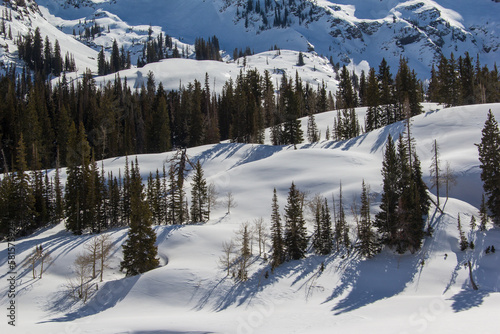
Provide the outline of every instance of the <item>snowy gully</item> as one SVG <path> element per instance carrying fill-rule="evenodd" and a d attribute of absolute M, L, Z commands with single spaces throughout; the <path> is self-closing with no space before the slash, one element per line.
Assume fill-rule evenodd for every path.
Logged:
<path fill-rule="evenodd" d="M 7 280 L 8 284 L 7 295 L 9 301 L 7 309 L 7 321 L 9 325 L 14 326 L 16 325 L 16 278 L 17 276 L 15 256 L 16 258 L 16 249 L 14 235 L 14 229 L 12 225 L 10 227 L 7 252 L 8 252 L 8 261 L 9 271 L 7 274 Z"/>

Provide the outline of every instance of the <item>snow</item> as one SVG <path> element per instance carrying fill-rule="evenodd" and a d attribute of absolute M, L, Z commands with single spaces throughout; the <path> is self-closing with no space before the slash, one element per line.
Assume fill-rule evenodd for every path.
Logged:
<path fill-rule="evenodd" d="M 236 61 L 223 62 L 217 61 L 198 61 L 191 59 L 166 59 L 156 63 L 147 64 L 143 67 L 120 71 L 119 76 L 124 81 L 126 77 L 129 87 L 140 89 L 142 85 L 146 85 L 148 73 L 153 72 L 156 84 L 162 83 L 165 89 L 177 90 L 182 86 L 186 86 L 196 80 L 204 84 L 205 80 L 205 74 L 208 74 L 210 88 L 220 93 L 224 85 L 230 78 L 235 82 L 237 76 L 249 70 L 257 69 L 261 76 L 266 69 L 271 75 L 273 84 L 276 90 L 281 82 L 282 75 L 286 74 L 288 78 L 294 79 L 297 72 L 303 82 L 307 82 L 315 89 L 324 82 L 329 90 L 335 92 L 337 85 L 335 72 L 328 60 L 313 53 L 304 53 L 305 66 L 296 66 L 299 53 L 295 51 L 283 50 L 279 51 L 269 51 L 246 57 L 246 67 L 244 67 L 244 60 L 240 59 Z M 96 78 L 97 85 L 104 85 L 109 81 L 114 82 L 117 74 L 111 74 L 106 76 Z M 362 63 L 361 66 L 351 66 L 351 70 L 361 73 Z"/>
<path fill-rule="evenodd" d="M 75 0 L 69 3 L 58 0 L 39 0 L 41 11 L 50 23 L 69 33 L 84 19 L 91 20 L 95 18 L 96 22 L 104 26 L 110 26 L 110 32 L 105 31 L 89 44 L 98 52 L 101 45 L 109 47 L 114 39 L 132 51 L 132 64 L 136 63 L 148 26 L 152 26 L 155 37 L 160 31 L 175 38 L 179 45 L 193 45 L 196 38 L 207 38 L 214 35 L 218 37 L 221 49 L 231 56 L 234 48 L 243 49 L 248 47 L 257 53 L 265 52 L 276 45 L 282 49 L 305 51 L 312 45 L 317 53 L 342 64 L 366 62 L 376 68 L 384 57 L 395 72 L 401 55 L 408 58 L 410 66 L 424 79 L 430 77 L 430 67 L 441 53 L 449 57 L 452 51 L 457 57 L 467 51 L 472 55 L 479 54 L 482 64 L 486 64 L 491 68 L 499 58 L 500 47 L 498 13 L 498 4 L 490 0 L 469 1 L 433 0 L 388 1 L 372 0 L 306 0 L 305 18 L 301 25 L 297 16 L 290 15 L 290 26 L 285 28 L 273 28 L 261 30 L 262 22 L 259 14 L 251 13 L 247 27 L 241 16 L 241 1 L 203 0 L 172 0 L 168 1 L 134 0 L 105 1 L 87 0 Z M 408 45 L 401 44 L 400 39 L 418 37 Z M 307 17 L 311 6 L 316 6 L 312 18 Z M 267 18 L 272 21 L 272 15 Z"/>
<path fill-rule="evenodd" d="M 428 219 L 436 232 L 425 239 L 422 249 L 414 254 L 399 255 L 387 249 L 372 259 L 364 260 L 351 253 L 336 252 L 327 257 L 310 254 L 304 260 L 286 262 L 266 279 L 267 262 L 253 256 L 247 283 L 237 283 L 220 268 L 217 262 L 222 253 L 222 242 L 231 240 L 241 223 L 261 217 L 269 224 L 273 188 L 277 188 L 280 207 L 282 212 L 291 182 L 311 196 L 318 193 L 327 197 L 331 208 L 331 194 L 337 195 L 341 180 L 347 208 L 360 192 L 362 179 L 369 184 L 374 195 L 372 214 L 376 211 L 380 201 L 381 181 L 380 169 L 387 135 L 397 136 L 405 128 L 400 122 L 347 141 L 337 142 L 324 140 L 326 127 L 333 125 L 334 111 L 315 116 L 323 137 L 320 143 L 298 145 L 296 150 L 291 146 L 280 146 L 224 143 L 193 148 L 187 152 L 192 161 L 201 160 L 208 181 L 216 185 L 221 198 L 230 190 L 239 205 L 228 214 L 222 205 L 213 210 L 209 223 L 181 226 L 155 226 L 162 267 L 128 279 L 119 272 L 122 245 L 126 238 L 126 228 L 108 231 L 116 247 L 99 289 L 86 304 L 69 299 L 64 292 L 67 279 L 75 276 L 70 266 L 92 235 L 74 236 L 65 231 L 62 223 L 15 241 L 17 268 L 17 321 L 15 329 L 8 325 L 5 315 L 0 323 L 2 333 L 192 333 L 329 333 L 333 332 L 408 333 L 455 333 L 462 332 L 495 333 L 498 329 L 495 319 L 500 301 L 499 253 L 485 255 L 484 249 L 490 244 L 500 248 L 500 229 L 489 226 L 487 232 L 470 231 L 469 222 L 472 214 L 477 217 L 481 187 L 476 146 L 489 108 L 500 119 L 500 104 L 466 106 L 445 109 L 436 104 L 425 104 L 425 113 L 413 119 L 412 129 L 425 178 L 429 177 L 432 142 L 436 139 L 440 145 L 442 161 L 449 161 L 457 173 L 458 185 L 452 188 L 450 199 L 441 198 L 444 214 L 431 207 Z M 54 262 L 47 267 L 42 279 L 32 279 L 29 268 L 21 268 L 24 259 L 38 243 L 51 251 Z M 8 285 L 7 242 L 0 243 L 0 307 L 6 315 Z M 143 179 L 162 165 L 173 153 L 138 155 Z M 459 213 L 466 236 L 475 241 L 475 250 L 460 251 L 456 219 Z M 104 160 L 105 169 L 114 173 L 123 168 L 125 157 Z M 473 277 L 480 290 L 472 290 L 464 263 L 471 260 Z M 358 117 L 363 117 L 365 108 L 357 109 Z M 312 231 L 312 222 L 308 221 L 308 230 Z M 320 271 L 321 263 L 325 263 L 325 271 Z M 307 121 L 302 119 L 304 130 Z"/>

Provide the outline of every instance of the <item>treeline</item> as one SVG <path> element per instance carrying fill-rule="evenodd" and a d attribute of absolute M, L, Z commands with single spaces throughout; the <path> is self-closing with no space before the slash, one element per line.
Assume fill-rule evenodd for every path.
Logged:
<path fill-rule="evenodd" d="M 197 38 L 194 45 L 195 47 L 195 54 L 197 60 L 214 60 L 219 61 L 221 60 L 219 42 L 216 36 L 213 36 L 206 41 L 202 38 Z"/>
<path fill-rule="evenodd" d="M 142 54 L 142 56 L 137 58 L 137 66 L 142 67 L 147 64 L 159 61 L 163 59 L 174 58 L 186 58 L 188 55 L 188 50 L 182 49 L 182 54 L 179 50 L 176 43 L 174 44 L 171 36 L 167 34 L 164 38 L 162 32 L 155 38 L 152 37 L 152 28 L 150 28 L 148 40 L 144 44 Z"/>
<path fill-rule="evenodd" d="M 118 44 L 116 40 L 114 40 L 112 46 L 112 50 L 110 60 L 106 59 L 106 56 L 104 52 L 104 46 L 98 54 L 98 75 L 100 76 L 109 74 L 117 72 L 124 69 L 131 69 L 131 64 L 130 51 L 125 52 L 123 46 L 119 50 Z"/>
<path fill-rule="evenodd" d="M 447 106 L 453 106 L 482 103 L 491 103 L 500 102 L 500 74 L 495 63 L 493 70 L 490 70 L 487 65 L 482 66 L 478 55 L 475 61 L 468 52 L 456 59 L 452 52 L 449 59 L 442 55 L 436 68 L 433 64 L 431 72 L 431 77 L 428 88 L 427 95 L 429 101 L 441 103 Z"/>
<path fill-rule="evenodd" d="M 68 160 L 71 150 L 68 145 L 70 128 L 83 126 L 90 146 L 97 160 L 114 156 L 134 154 L 165 152 L 175 147 L 191 147 L 229 139 L 236 142 L 262 142 L 265 127 L 273 127 L 273 143 L 278 144 L 291 144 L 302 142 L 298 118 L 310 113 L 323 112 L 333 107 L 333 97 L 327 94 L 325 84 L 315 89 L 308 84 L 303 85 L 299 77 L 294 81 L 283 76 L 277 99 L 270 74 L 266 71 L 263 76 L 254 69 L 239 75 L 235 81 L 229 80 L 224 86 L 223 92 L 218 96 L 211 91 L 208 74 L 203 85 L 196 80 L 179 90 L 166 91 L 161 84 L 156 85 L 153 74 L 149 73 L 144 86 L 134 90 L 118 76 L 104 87 L 99 87 L 88 70 L 80 81 L 68 83 L 63 72 L 60 82 L 53 86 L 38 76 L 33 79 L 27 72 L 16 76 L 13 71 L 0 78 L 0 100 L 1 158 L 0 169 L 4 172 L 10 170 L 17 159 L 16 146 L 22 135 L 27 148 L 26 159 L 29 168 L 35 169 L 38 162 L 42 168 L 54 168 L 58 151 L 62 166 L 69 165 Z"/>
<path fill-rule="evenodd" d="M 62 58 L 60 46 L 58 40 L 55 41 L 53 49 L 47 35 L 44 42 L 40 33 L 38 26 L 35 30 L 33 35 L 29 32 L 23 36 L 19 35 L 17 39 L 18 53 L 19 58 L 23 60 L 28 68 L 36 74 L 40 74 L 43 78 L 47 78 L 51 74 L 56 77 L 60 75 L 63 71 L 68 72 L 76 71 L 76 64 L 73 55 L 67 52 L 64 59 Z"/>

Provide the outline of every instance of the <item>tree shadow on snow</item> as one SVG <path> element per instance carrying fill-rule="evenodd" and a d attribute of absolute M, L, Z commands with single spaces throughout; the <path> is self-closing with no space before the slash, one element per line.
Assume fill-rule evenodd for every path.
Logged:
<path fill-rule="evenodd" d="M 377 152 L 380 148 L 385 147 L 387 140 L 389 134 L 395 142 L 398 138 L 400 133 L 401 133 L 405 130 L 405 126 L 404 121 L 400 121 L 392 124 L 388 126 L 383 127 L 377 139 L 373 145 L 371 149 L 371 153 L 373 153 Z"/>
<path fill-rule="evenodd" d="M 416 254 L 408 255 L 398 255 L 388 252 L 382 256 L 380 255 L 368 260 L 353 259 L 350 261 L 346 262 L 344 272 L 341 278 L 341 282 L 336 287 L 330 297 L 325 302 L 329 302 L 334 300 L 342 295 L 350 289 L 346 296 L 335 305 L 332 310 L 336 315 L 352 311 L 380 300 L 391 297 L 400 293 L 404 290 L 408 283 L 412 281 L 418 270 L 420 259 Z"/>
<path fill-rule="evenodd" d="M 304 277 L 317 271 L 321 264 L 320 260 L 311 257 L 298 261 L 293 261 L 285 262 L 272 273 L 269 264 L 263 267 L 252 275 L 245 281 L 234 281 L 230 276 L 226 276 L 214 283 L 199 300 L 198 304 L 194 308 L 198 310 L 202 309 L 213 299 L 213 310 L 217 312 L 222 311 L 232 306 L 241 306 L 246 303 L 251 303 L 254 297 L 270 286 L 274 285 L 284 278 L 293 275 L 298 275 L 292 284 L 293 286 L 300 282 Z M 254 261 L 264 261 L 260 258 L 255 258 Z M 227 281 L 231 286 L 223 284 Z M 297 291 L 301 288 L 297 286 Z M 266 278 L 266 273 L 267 271 L 268 277 Z"/>
<path fill-rule="evenodd" d="M 485 298 L 489 296 L 489 292 L 480 290 L 465 289 L 454 295 L 450 300 L 453 300 L 452 307 L 455 312 L 459 312 L 466 311 L 474 307 L 479 307 L 483 302 Z"/>
<path fill-rule="evenodd" d="M 104 283 L 90 300 L 76 311 L 70 312 L 61 317 L 48 320 L 40 323 L 61 322 L 69 322 L 100 313 L 115 306 L 127 296 L 139 279 L 141 275 L 137 275 L 132 277 Z M 55 312 L 56 312 L 66 309 L 74 304 L 67 292 L 59 292 L 54 299 L 50 301 L 51 306 L 49 310 Z"/>

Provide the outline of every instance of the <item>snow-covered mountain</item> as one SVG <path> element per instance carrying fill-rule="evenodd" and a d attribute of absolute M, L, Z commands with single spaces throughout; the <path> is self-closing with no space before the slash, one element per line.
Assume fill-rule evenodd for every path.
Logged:
<path fill-rule="evenodd" d="M 273 188 L 277 189 L 281 213 L 285 206 L 288 189 L 292 181 L 311 197 L 318 193 L 328 198 L 331 207 L 331 196 L 338 193 L 341 182 L 347 208 L 360 193 L 362 179 L 372 187 L 372 216 L 379 206 L 382 178 L 380 172 L 387 135 L 397 136 L 404 128 L 404 124 L 396 123 L 347 141 L 337 142 L 326 140 L 297 147 L 224 143 L 188 149 L 187 153 L 191 160 L 201 162 L 208 182 L 214 182 L 221 198 L 230 190 L 238 205 L 228 214 L 223 204 L 215 208 L 206 224 L 155 227 L 161 267 L 141 275 L 126 278 L 119 271 L 123 243 L 128 235 L 126 227 L 107 231 L 115 247 L 104 275 L 104 282 L 93 281 L 91 297 L 86 304 L 68 298 L 68 281 L 77 277 L 72 266 L 76 257 L 84 251 L 93 235 L 75 236 L 64 230 L 64 223 L 44 229 L 32 235 L 15 241 L 17 327 L 8 326 L 6 317 L 0 322 L 1 333 L 170 333 L 464 333 L 496 333 L 498 329 L 496 318 L 500 301 L 500 253 L 484 253 L 487 246 L 500 246 L 500 230 L 490 225 L 485 232 L 469 227 L 472 215 L 477 216 L 481 187 L 477 147 L 487 112 L 491 109 L 496 118 L 500 119 L 500 104 L 468 106 L 443 109 L 435 104 L 425 104 L 425 113 L 414 118 L 412 130 L 424 173 L 428 179 L 434 139 L 439 143 L 442 162 L 449 161 L 457 177 L 457 184 L 451 190 L 449 199 L 441 198 L 444 214 L 432 206 L 429 215 L 429 223 L 434 229 L 433 236 L 424 238 L 422 249 L 415 253 L 399 255 L 388 249 L 370 259 L 361 259 L 356 252 L 335 252 L 328 256 L 319 256 L 309 252 L 304 260 L 286 262 L 272 273 L 264 256 L 258 257 L 255 242 L 248 281 L 240 282 L 228 277 L 218 262 L 223 253 L 222 243 L 231 240 L 243 222 L 251 222 L 262 217 L 269 232 Z M 1 242 L 0 249 L 0 305 L 5 315 L 11 299 L 7 243 Z M 46 267 L 42 279 L 34 279 L 25 259 L 38 244 L 52 253 L 52 263 Z M 173 155 L 172 151 L 163 154 L 140 155 L 138 159 L 144 180 Z M 475 249 L 460 251 L 457 218 L 460 213 L 462 228 L 469 241 L 475 241 Z M 332 125 L 335 112 L 327 112 L 315 117 L 324 139 L 325 128 Z M 125 157 L 104 160 L 105 169 L 117 174 L 124 167 Z M 480 290 L 472 290 L 469 269 L 463 266 L 471 261 L 472 276 Z M 352 240 L 355 236 L 355 220 L 348 214 Z M 310 235 L 314 227 L 309 214 L 307 226 Z M 366 109 L 361 108 L 356 111 L 362 116 Z M 269 238 L 265 250 L 270 252 Z M 302 119 L 303 128 L 308 120 Z"/>
<path fill-rule="evenodd" d="M 375 68 L 384 56 L 395 69 L 401 56 L 407 57 L 412 67 L 423 77 L 428 76 L 430 65 L 441 52 L 448 57 L 452 51 L 457 57 L 467 51 L 474 56 L 478 53 L 482 62 L 491 65 L 499 59 L 500 51 L 499 22 L 500 4 L 490 0 L 480 0 L 472 2 L 467 0 L 413 0 L 409 1 L 377 0 L 297 0 L 275 1 L 261 0 L 257 1 L 227 0 L 174 0 L 164 1 L 134 0 L 66 0 L 39 0 L 49 21 L 70 31 L 71 22 L 96 19 L 111 26 L 111 32 L 106 40 L 106 32 L 94 43 L 109 45 L 113 37 L 126 44 L 139 39 L 134 32 L 149 25 L 190 44 L 194 43 L 195 38 L 215 35 L 219 38 L 222 48 L 230 54 L 236 48 L 244 49 L 248 47 L 256 52 L 266 51 L 275 46 L 285 49 L 301 51 L 314 50 L 319 54 L 332 59 L 334 63 L 358 63 L 365 59 Z M 115 30 L 125 24 L 128 29 Z"/>
<path fill-rule="evenodd" d="M 441 53 L 449 57 L 452 51 L 456 57 L 468 52 L 473 56 L 478 55 L 482 63 L 491 66 L 500 58 L 500 23 L 499 19 L 500 3 L 489 0 L 470 1 L 466 0 L 418 0 L 404 1 L 382 0 L 279 0 L 171 0 L 167 1 L 131 0 L 38 0 L 37 5 L 31 0 L 26 0 L 27 10 L 17 6 L 22 1 L 10 0 L 1 8 L 18 8 L 12 22 L 6 22 L 11 28 L 14 37 L 38 26 L 43 30 L 42 34 L 59 40 L 63 49 L 74 51 L 79 70 L 96 70 L 96 52 L 103 46 L 109 51 L 114 40 L 131 52 L 133 65 L 141 52 L 144 41 L 161 33 L 171 35 L 179 48 L 192 52 L 195 39 L 217 36 L 227 57 L 231 57 L 234 49 L 249 49 L 257 53 L 267 51 L 275 47 L 298 51 L 314 51 L 337 64 L 359 63 L 364 60 L 376 68 L 384 56 L 394 70 L 401 56 L 408 58 L 410 66 L 423 78 L 429 77 L 431 65 Z M 14 60 L 16 47 L 13 42 L 1 35 L 0 42 L 4 47 L 0 52 L 4 65 Z M 79 33 L 96 24 L 103 29 L 92 39 L 78 37 Z"/>

